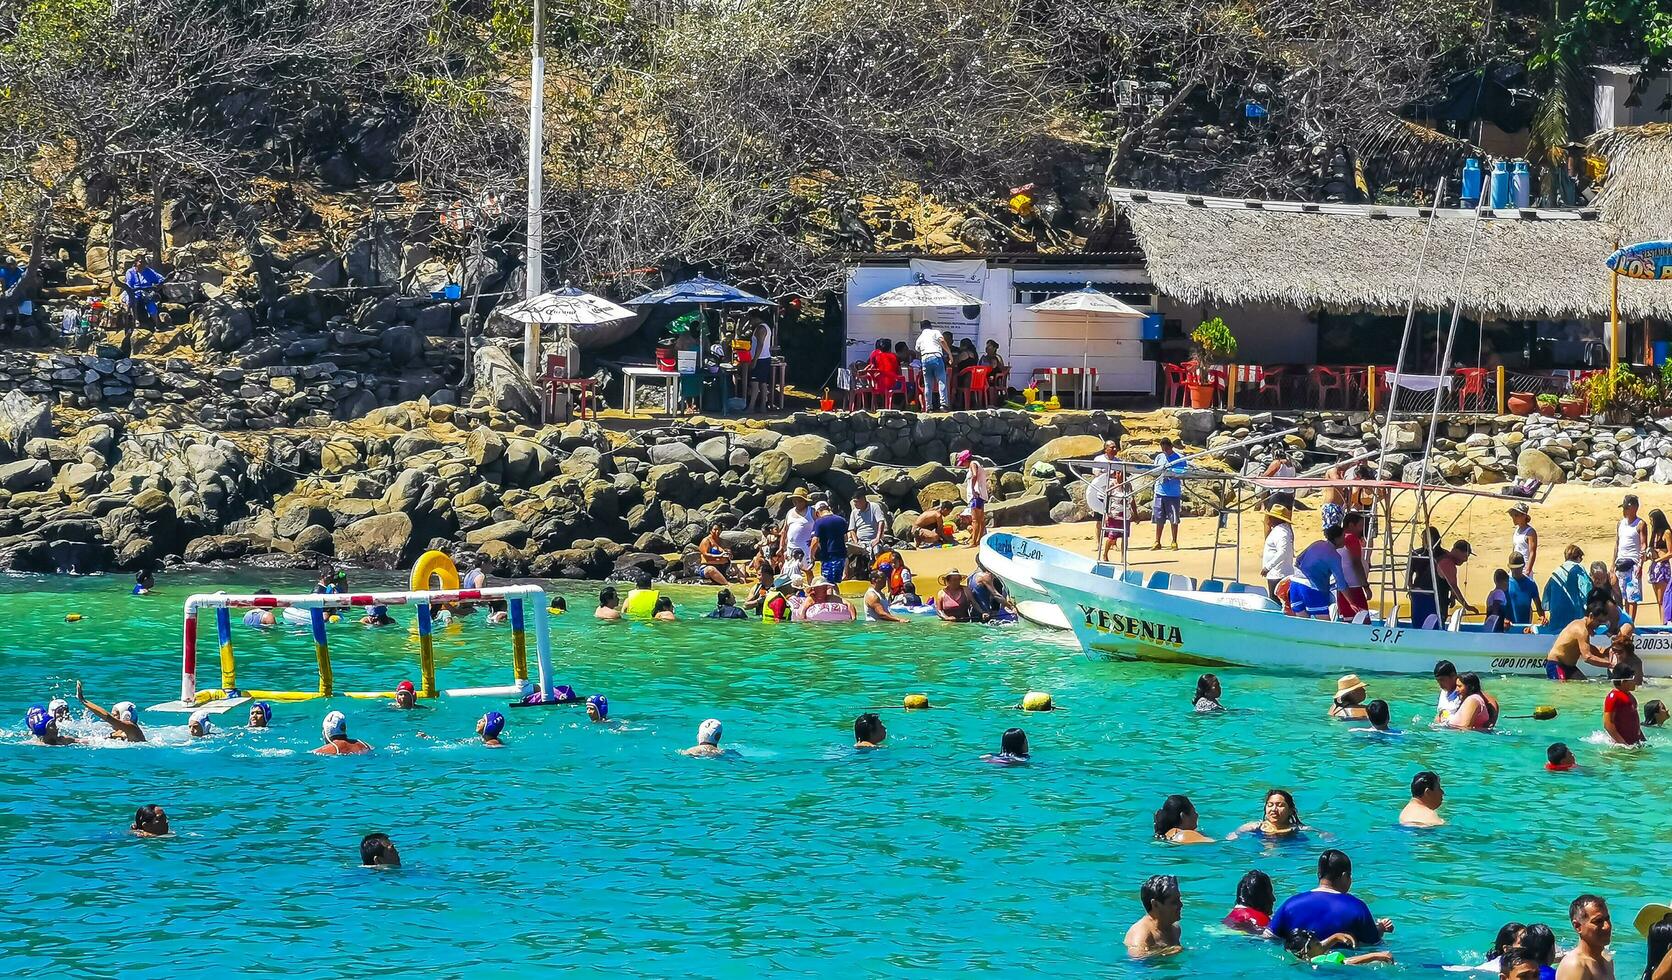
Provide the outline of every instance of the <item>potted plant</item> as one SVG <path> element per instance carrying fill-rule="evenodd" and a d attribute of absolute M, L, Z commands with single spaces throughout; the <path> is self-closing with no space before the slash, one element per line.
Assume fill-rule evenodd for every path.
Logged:
<path fill-rule="evenodd" d="M 1508 395 L 1506 402 L 1507 409 L 1512 415 L 1523 416 L 1531 414 L 1539 404 L 1532 392 L 1513 392 Z"/>
<path fill-rule="evenodd" d="M 1199 323 L 1190 336 L 1196 357 L 1195 380 L 1187 384 L 1189 390 L 1192 406 L 1196 408 L 1212 408 L 1215 390 L 1210 371 L 1215 366 L 1227 364 L 1236 356 L 1238 348 L 1237 340 L 1221 318 L 1216 317 Z"/>
<path fill-rule="evenodd" d="M 1591 412 L 1607 424 L 1626 424 L 1642 414 L 1647 407 L 1651 393 L 1649 386 L 1633 374 L 1629 367 L 1623 364 L 1616 366 L 1612 372 L 1603 371 L 1590 376 L 1583 384 L 1585 399 Z"/>
<path fill-rule="evenodd" d="M 1537 409 L 1542 416 L 1553 417 L 1558 414 L 1559 406 L 1559 398 L 1553 394 L 1539 394 L 1536 399 Z"/>
<path fill-rule="evenodd" d="M 1560 414 L 1563 418 L 1574 420 L 1582 419 L 1586 414 L 1588 406 L 1586 399 L 1581 395 L 1576 394 L 1560 397 L 1558 406 Z"/>

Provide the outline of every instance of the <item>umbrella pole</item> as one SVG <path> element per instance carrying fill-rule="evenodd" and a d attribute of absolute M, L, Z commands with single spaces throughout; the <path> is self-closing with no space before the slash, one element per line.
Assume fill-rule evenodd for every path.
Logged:
<path fill-rule="evenodd" d="M 1084 335 L 1083 358 L 1081 382 L 1081 402 L 1080 409 L 1089 411 L 1090 403 L 1089 374 L 1089 339 L 1091 316 L 1087 312 L 1084 322 Z"/>

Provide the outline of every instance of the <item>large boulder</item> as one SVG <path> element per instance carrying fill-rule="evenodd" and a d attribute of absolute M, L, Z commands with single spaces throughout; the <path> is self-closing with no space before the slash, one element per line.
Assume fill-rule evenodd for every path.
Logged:
<path fill-rule="evenodd" d="M 916 493 L 917 508 L 922 511 L 931 507 L 938 501 L 944 500 L 957 502 L 962 500 L 962 489 L 959 485 L 946 481 L 937 481 L 920 487 Z"/>
<path fill-rule="evenodd" d="M 526 542 L 529 535 L 529 527 L 522 522 L 515 520 L 503 520 L 469 532 L 464 537 L 465 543 L 472 546 L 479 547 L 490 541 L 504 541 L 518 548 Z"/>
<path fill-rule="evenodd" d="M 1528 448 L 1521 451 L 1517 459 L 1516 479 L 1535 478 L 1548 485 L 1560 484 L 1566 481 L 1566 475 L 1559 464 L 1547 453 L 1540 449 Z"/>
<path fill-rule="evenodd" d="M 52 422 L 50 401 L 33 399 L 21 391 L 15 389 L 0 397 L 0 442 L 10 449 L 13 456 L 20 456 L 24 454 L 26 444 L 33 438 L 52 438 L 55 434 Z"/>
<path fill-rule="evenodd" d="M 1051 502 L 1046 496 L 1039 494 L 1028 494 L 990 503 L 986 508 L 987 524 L 991 527 L 1012 527 L 1022 525 L 1046 524 L 1051 522 Z"/>
<path fill-rule="evenodd" d="M 390 569 L 404 567 L 414 546 L 412 519 L 403 513 L 387 513 L 362 518 L 335 532 L 333 536 L 333 546 L 336 557 L 346 563 L 372 568 Z"/>
<path fill-rule="evenodd" d="M 384 354 L 389 365 L 393 367 L 403 367 L 422 360 L 424 352 L 424 340 L 415 327 L 409 325 L 397 324 L 384 329 L 378 339 L 379 350 Z"/>
<path fill-rule="evenodd" d="M 27 459 L 0 465 L 0 488 L 13 492 L 38 489 L 45 486 L 53 480 L 52 466 L 47 461 L 38 459 Z"/>
<path fill-rule="evenodd" d="M 540 418 L 542 402 L 538 389 L 523 373 L 521 368 L 504 349 L 494 346 L 483 346 L 475 356 L 474 371 L 477 393 L 484 396 L 489 406 L 532 422 Z"/>
<path fill-rule="evenodd" d="M 814 433 L 783 438 L 776 446 L 775 451 L 788 455 L 793 472 L 800 477 L 807 478 L 820 476 L 830 469 L 836 457 L 835 446 L 827 439 Z"/>
<path fill-rule="evenodd" d="M 254 338 L 254 320 L 250 310 L 244 305 L 223 299 L 216 299 L 199 306 L 193 313 L 191 318 L 193 343 L 198 350 L 231 353 L 241 350 Z"/>
<path fill-rule="evenodd" d="M 507 442 L 504 436 L 494 430 L 484 427 L 477 427 L 471 431 L 467 438 L 466 449 L 471 460 L 478 467 L 490 466 L 496 462 L 505 454 Z"/>
<path fill-rule="evenodd" d="M 713 472 L 717 469 L 713 462 L 702 455 L 687 442 L 663 442 L 649 446 L 649 460 L 654 465 L 666 465 L 675 464 L 689 468 L 695 472 Z"/>
<path fill-rule="evenodd" d="M 1060 460 L 1089 458 L 1102 452 L 1104 439 L 1093 434 L 1060 436 L 1050 440 L 1029 455 L 1022 468 L 1022 472 L 1031 472 L 1035 466 L 1041 463 L 1052 464 Z"/>
<path fill-rule="evenodd" d="M 751 461 L 748 471 L 749 481 L 762 489 L 770 491 L 782 488 L 787 484 L 793 471 L 793 461 L 788 454 L 775 449 L 762 452 Z"/>
<path fill-rule="evenodd" d="M 324 501 L 306 498 L 293 498 L 281 504 L 277 510 L 273 533 L 282 538 L 294 539 L 311 525 L 330 526 L 333 522 L 331 511 Z"/>

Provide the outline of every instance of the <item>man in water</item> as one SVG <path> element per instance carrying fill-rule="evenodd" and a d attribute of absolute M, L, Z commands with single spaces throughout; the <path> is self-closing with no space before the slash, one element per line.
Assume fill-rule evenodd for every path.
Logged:
<path fill-rule="evenodd" d="M 1614 958 L 1607 948 L 1611 941 L 1612 929 L 1611 918 L 1606 903 L 1601 897 L 1591 894 L 1582 894 L 1570 904 L 1570 920 L 1577 935 L 1578 942 L 1562 959 L 1556 973 L 1556 980 L 1615 980 Z"/>
<path fill-rule="evenodd" d="M 132 591 L 132 595 L 141 596 L 150 594 L 155 586 L 154 573 L 147 569 L 136 573 L 135 584 Z"/>
<path fill-rule="evenodd" d="M 59 735 L 58 722 L 48 709 L 39 705 L 33 705 L 26 713 L 26 725 L 35 744 L 50 746 L 59 746 L 76 744 L 78 740 L 71 737 Z"/>
<path fill-rule="evenodd" d="M 347 733 L 346 715 L 339 711 L 331 711 L 325 717 L 322 723 L 322 730 L 325 744 L 313 750 L 313 754 L 324 755 L 345 755 L 362 754 L 372 751 L 371 745 L 349 737 Z"/>
<path fill-rule="evenodd" d="M 424 707 L 418 703 L 415 686 L 410 680 L 403 680 L 397 684 L 394 694 L 394 699 L 391 706 L 399 710 L 411 710 Z"/>
<path fill-rule="evenodd" d="M 1628 746 L 1643 744 L 1646 740 L 1641 728 L 1638 705 L 1633 693 L 1638 684 L 1635 672 L 1630 665 L 1621 663 L 1610 668 L 1609 676 L 1612 683 L 1612 689 L 1605 698 L 1602 717 L 1605 731 L 1616 744 Z"/>
<path fill-rule="evenodd" d="M 136 836 L 150 838 L 168 836 L 170 829 L 166 813 L 160 805 L 150 804 L 138 808 L 130 829 Z"/>
<path fill-rule="evenodd" d="M 361 867 L 399 867 L 401 863 L 398 851 L 389 836 L 383 833 L 371 833 L 364 836 L 360 845 Z"/>
<path fill-rule="evenodd" d="M 506 720 L 504 715 L 497 711 L 490 711 L 479 719 L 476 729 L 477 734 L 481 737 L 484 745 L 491 748 L 502 748 L 505 744 L 500 737 L 505 726 Z"/>
<path fill-rule="evenodd" d="M 1434 667 L 1434 677 L 1439 688 L 1434 725 L 1449 725 L 1451 717 L 1462 705 L 1462 696 L 1458 689 L 1457 671 L 1453 663 L 1448 660 L 1440 660 Z"/>
<path fill-rule="evenodd" d="M 886 738 L 886 730 L 879 715 L 874 712 L 867 712 L 857 717 L 854 723 L 855 741 L 855 749 L 871 749 L 879 747 Z"/>
<path fill-rule="evenodd" d="M 681 750 L 681 754 L 692 757 L 717 757 L 725 754 L 719 745 L 722 734 L 722 723 L 715 719 L 706 719 L 699 727 L 696 746 Z"/>
<path fill-rule="evenodd" d="M 112 730 L 108 737 L 114 740 L 133 742 L 143 742 L 147 740 L 137 721 L 137 705 L 129 701 L 118 702 L 108 711 L 88 701 L 83 695 L 83 685 L 79 680 L 76 684 L 76 697 L 80 704 L 90 713 L 109 724 Z"/>
<path fill-rule="evenodd" d="M 200 709 L 193 712 L 188 721 L 188 733 L 193 738 L 201 738 L 209 736 L 214 730 L 210 714 L 207 710 Z"/>
<path fill-rule="evenodd" d="M 706 618 L 725 619 L 747 619 L 746 612 L 735 605 L 735 597 L 729 588 L 721 588 L 717 596 L 717 603 L 716 608 L 707 614 Z"/>
<path fill-rule="evenodd" d="M 1293 896 L 1284 902 L 1273 917 L 1268 928 L 1273 935 L 1286 940 L 1295 929 L 1306 929 L 1316 935 L 1329 936 L 1344 932 L 1362 946 L 1381 942 L 1384 935 L 1392 932 L 1394 925 L 1389 918 L 1376 919 L 1362 900 L 1350 894 L 1352 882 L 1351 860 L 1342 851 L 1332 849 L 1324 851 L 1318 862 L 1318 888 Z"/>
<path fill-rule="evenodd" d="M 1413 779 L 1411 785 L 1411 798 L 1400 814 L 1399 823 L 1403 826 L 1417 828 L 1439 827 L 1446 823 L 1437 812 L 1443 802 L 1444 796 L 1438 775 L 1430 771 L 1421 771 Z"/>
<path fill-rule="evenodd" d="M 272 716 L 272 709 L 266 701 L 257 701 L 250 704 L 248 727 L 252 729 L 263 729 L 268 727 Z"/>
<path fill-rule="evenodd" d="M 1171 875 L 1155 875 L 1146 880 L 1140 888 L 1140 899 L 1146 914 L 1131 926 L 1125 936 L 1126 949 L 1130 956 L 1137 958 L 1170 956 L 1181 952 L 1181 935 L 1182 899 L 1176 877 Z"/>
<path fill-rule="evenodd" d="M 1588 602 L 1581 617 L 1567 624 L 1557 636 L 1546 658 L 1546 672 L 1549 679 L 1558 681 L 1581 680 L 1584 676 L 1579 667 L 1580 660 L 1602 668 L 1611 667 L 1611 659 L 1591 644 L 1591 638 L 1608 620 L 1608 605 L 1599 599 Z"/>
<path fill-rule="evenodd" d="M 1520 949 L 1512 948 L 1505 951 L 1499 960 L 1498 980 L 1540 980 L 1542 975 L 1539 962 L 1534 956 Z"/>
<path fill-rule="evenodd" d="M 614 586 L 605 585 L 599 593 L 598 606 L 594 612 L 595 619 L 614 621 L 621 620 L 618 593 Z"/>
<path fill-rule="evenodd" d="M 607 720 L 609 712 L 609 705 L 606 697 L 599 695 L 592 695 L 586 699 L 586 708 L 589 720 L 594 723 L 599 723 Z"/>
<path fill-rule="evenodd" d="M 53 698 L 48 705 L 48 710 L 54 721 L 63 724 L 71 720 L 68 702 L 61 698 Z"/>

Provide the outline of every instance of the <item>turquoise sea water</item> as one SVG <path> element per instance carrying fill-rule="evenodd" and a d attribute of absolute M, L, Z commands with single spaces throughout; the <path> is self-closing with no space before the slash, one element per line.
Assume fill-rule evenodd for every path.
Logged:
<path fill-rule="evenodd" d="M 1398 926 L 1390 941 L 1401 974 L 1438 976 L 1434 964 L 1477 961 L 1502 921 L 1546 921 L 1568 945 L 1567 902 L 1583 889 L 1601 892 L 1614 909 L 1620 977 L 1641 971 L 1644 945 L 1628 924 L 1640 902 L 1666 899 L 1668 737 L 1640 753 L 1595 745 L 1603 687 L 1504 680 L 1488 683 L 1512 716 L 1548 702 L 1562 709 L 1554 722 L 1510 721 L 1499 736 L 1433 733 L 1410 720 L 1432 713 L 1433 685 L 1421 679 L 1370 679 L 1411 733 L 1402 739 L 1365 739 L 1323 716 L 1333 680 L 1223 672 L 1227 714 L 1201 717 L 1189 710 L 1195 671 L 1085 661 L 1066 639 L 1027 627 L 803 626 L 711 621 L 602 625 L 591 619 L 592 589 L 564 586 L 576 612 L 552 620 L 559 680 L 609 697 L 617 726 L 595 727 L 572 707 L 510 711 L 506 751 L 473 745 L 474 720 L 496 701 L 446 698 L 411 714 L 348 698 L 277 706 L 272 730 L 244 731 L 244 709 L 222 714 L 220 735 L 188 745 L 182 715 L 143 713 L 152 745 L 50 749 L 24 744 L 23 711 L 84 681 L 92 701 L 152 704 L 178 696 L 180 600 L 213 587 L 305 589 L 304 580 L 170 576 L 154 597 L 128 598 L 122 577 L 5 579 L 0 659 L 0 881 L 9 899 L 0 944 L 0 974 L 153 977 L 284 974 L 290 977 L 535 976 L 557 968 L 660 977 L 1071 973 L 1104 976 L 1258 976 L 1289 965 L 1279 949 L 1220 931 L 1238 877 L 1252 867 L 1269 872 L 1281 897 L 1314 886 L 1317 852 L 1339 846 L 1355 860 L 1355 891 Z M 1259 817 L 1264 789 L 1287 787 L 1319 835 L 1274 845 L 1246 839 L 1184 849 L 1151 841 L 1151 815 L 1168 792 L 1188 793 L 1210 835 Z M 1121 946 L 1142 879 L 1157 872 L 1181 877 L 1186 953 L 1161 964 L 1131 964 Z M 416 649 L 404 630 L 340 626 L 332 634 L 338 688 L 385 689 L 416 672 Z M 315 682 L 306 631 L 234 629 L 243 686 L 306 689 Z M 476 622 L 440 634 L 441 686 L 501 684 L 509 677 L 509 631 Z M 1393 825 L 1419 768 L 1442 774 L 1449 827 L 1419 834 Z M 854 715 L 923 691 L 938 705 L 928 712 L 886 711 L 887 747 L 865 754 L 851 749 Z M 378 752 L 357 758 L 313 758 L 321 716 L 335 706 Z M 705 717 L 721 718 L 734 758 L 698 761 L 677 755 Z M 406 863 L 398 872 L 357 868 L 359 837 L 376 829 L 392 834 Z M 1006 726 L 1026 727 L 1035 762 L 1009 770 L 980 762 Z M 143 841 L 126 833 L 136 805 L 156 802 L 168 810 L 175 836 Z M 1557 738 L 1574 746 L 1585 772 L 1544 774 L 1544 748 Z M 1028 689 L 1051 691 L 1064 711 L 1026 715 L 1010 709 Z M 681 590 L 681 612 L 706 610 L 711 593 Z"/>

